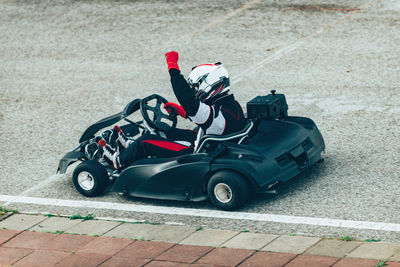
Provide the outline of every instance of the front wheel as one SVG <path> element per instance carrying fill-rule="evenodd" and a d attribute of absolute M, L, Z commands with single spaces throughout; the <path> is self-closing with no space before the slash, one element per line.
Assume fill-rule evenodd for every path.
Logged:
<path fill-rule="evenodd" d="M 106 168 L 102 164 L 97 161 L 93 160 L 86 160 L 77 166 L 74 171 L 72 177 L 73 183 L 76 189 L 82 194 L 88 197 L 92 197 L 97 196 L 103 193 L 108 184 L 108 174 Z"/>
<path fill-rule="evenodd" d="M 250 191 L 249 186 L 242 176 L 234 172 L 228 171 L 221 171 L 214 174 L 210 179 L 207 186 L 207 190 L 209 198 L 212 203 L 213 204 L 220 209 L 230 211 L 237 209 L 244 205 L 248 200 L 250 195 Z"/>

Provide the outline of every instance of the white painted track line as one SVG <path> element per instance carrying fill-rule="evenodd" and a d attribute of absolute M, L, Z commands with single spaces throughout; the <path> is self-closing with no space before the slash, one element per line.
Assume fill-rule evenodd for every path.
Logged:
<path fill-rule="evenodd" d="M 57 180 L 59 178 L 63 176 L 59 174 L 56 174 L 49 177 L 38 184 L 24 191 L 19 195 L 22 196 L 26 196 L 30 193 L 35 191 L 52 182 Z"/>
<path fill-rule="evenodd" d="M 268 63 L 278 59 L 285 55 L 289 54 L 292 51 L 305 44 L 304 40 L 301 40 L 286 46 L 278 50 L 271 55 L 267 57 L 263 60 L 253 66 L 248 68 L 242 73 L 236 76 L 231 83 L 231 84 L 235 84 L 241 81 L 242 79 L 258 70 L 259 69 L 263 67 Z"/>
<path fill-rule="evenodd" d="M 322 218 L 295 216 L 238 212 L 229 212 L 216 210 L 200 209 L 180 208 L 157 206 L 153 206 L 95 201 L 84 201 L 43 198 L 5 195 L 0 195 L 0 201 L 7 202 L 31 204 L 49 206 L 71 207 L 76 208 L 107 209 L 112 210 L 136 212 L 153 213 L 172 215 L 190 216 L 214 218 L 240 220 L 244 220 L 268 222 L 295 224 L 301 224 L 317 226 L 324 226 L 356 229 L 385 231 L 400 232 L 400 224 L 390 223 L 346 220 Z"/>
<path fill-rule="evenodd" d="M 199 29 L 193 31 L 182 35 L 182 36 L 177 39 L 169 41 L 175 46 L 179 43 L 189 39 L 196 35 L 206 31 L 213 27 L 226 21 L 236 16 L 245 10 L 250 8 L 258 4 L 262 0 L 254 0 L 244 4 L 244 5 L 228 13 L 222 17 L 208 23 L 204 25 Z M 53 101 L 41 106 L 40 108 L 33 110 L 29 113 L 13 121 L 11 121 L 0 126 L 0 128 L 6 129 L 10 128 L 25 119 L 31 118 L 44 111 L 48 110 L 56 105 L 57 101 Z M 111 72 L 105 73 L 103 77 L 88 83 L 72 90 L 73 96 L 80 92 L 88 89 L 95 84 L 106 79 L 107 76 L 109 78 L 120 72 L 119 70 L 112 70 Z M 169 50 L 170 44 L 168 45 L 164 45 L 158 48 L 151 50 L 149 53 L 145 54 L 144 58 L 147 59 L 159 53 L 164 53 Z"/>
<path fill-rule="evenodd" d="M 321 35 L 328 30 L 331 29 L 347 20 L 349 18 L 354 14 L 359 13 L 364 10 L 372 6 L 372 5 L 379 0 L 371 0 L 366 3 L 333 21 L 323 26 L 318 30 L 311 34 L 302 38 L 297 41 L 282 48 L 278 50 L 258 63 L 250 67 L 245 71 L 241 74 L 236 76 L 234 80 L 230 83 L 233 84 L 240 82 L 242 79 L 258 70 L 268 63 L 278 59 L 285 55 L 287 55 L 298 48 L 303 46 L 312 40 Z"/>
<path fill-rule="evenodd" d="M 47 178 L 38 184 L 26 190 L 19 194 L 19 196 L 27 196 L 28 194 L 37 190 L 52 182 L 57 180 L 59 178 L 63 176 L 59 174 L 55 174 Z M 5 206 L 9 205 L 12 202 L 8 202 L 4 204 L 6 205 Z"/>

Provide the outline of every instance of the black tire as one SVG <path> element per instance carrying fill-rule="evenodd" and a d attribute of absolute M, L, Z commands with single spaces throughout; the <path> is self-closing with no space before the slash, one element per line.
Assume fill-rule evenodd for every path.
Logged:
<path fill-rule="evenodd" d="M 210 201 L 218 208 L 224 210 L 230 211 L 235 210 L 241 207 L 249 200 L 250 194 L 250 189 L 248 184 L 242 176 L 237 173 L 230 171 L 219 171 L 212 176 L 209 181 L 207 186 L 207 190 Z"/>
<path fill-rule="evenodd" d="M 81 194 L 88 197 L 92 197 L 97 196 L 103 193 L 108 184 L 109 179 L 108 174 L 106 168 L 102 164 L 97 161 L 93 160 L 84 161 L 76 167 L 73 173 L 72 179 L 75 187 Z"/>

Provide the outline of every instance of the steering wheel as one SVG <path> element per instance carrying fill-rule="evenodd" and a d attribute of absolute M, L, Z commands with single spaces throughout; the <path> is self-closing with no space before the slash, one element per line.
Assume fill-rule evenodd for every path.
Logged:
<path fill-rule="evenodd" d="M 152 95 L 145 98 L 141 99 L 140 104 L 140 110 L 145 121 L 151 128 L 164 132 L 169 131 L 176 128 L 177 121 L 177 114 L 173 111 L 169 113 L 167 111 L 163 112 L 161 108 L 161 104 L 165 104 L 169 101 L 157 94 Z M 156 99 L 156 105 L 152 106 L 148 103 L 155 99 Z M 162 121 L 162 119 L 166 119 L 169 123 Z M 149 113 L 153 113 L 152 120 Z"/>

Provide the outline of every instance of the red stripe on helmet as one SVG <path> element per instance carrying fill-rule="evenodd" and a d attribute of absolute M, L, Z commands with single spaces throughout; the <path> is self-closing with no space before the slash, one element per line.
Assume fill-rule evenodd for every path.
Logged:
<path fill-rule="evenodd" d="M 206 99 L 211 98 L 214 94 L 215 96 L 218 92 L 222 91 L 225 86 L 224 84 L 221 84 L 212 94 L 205 97 L 202 101 L 204 101 Z"/>
<path fill-rule="evenodd" d="M 225 85 L 223 84 L 221 84 L 220 88 L 217 89 L 217 93 L 221 92 L 225 87 Z"/>
<path fill-rule="evenodd" d="M 203 66 L 217 66 L 215 64 L 207 63 L 205 64 L 201 64 L 196 67 Z"/>
<path fill-rule="evenodd" d="M 193 70 L 198 67 L 203 66 L 218 66 L 214 64 L 206 63 L 208 64 L 201 64 L 192 68 L 192 70 Z"/>

